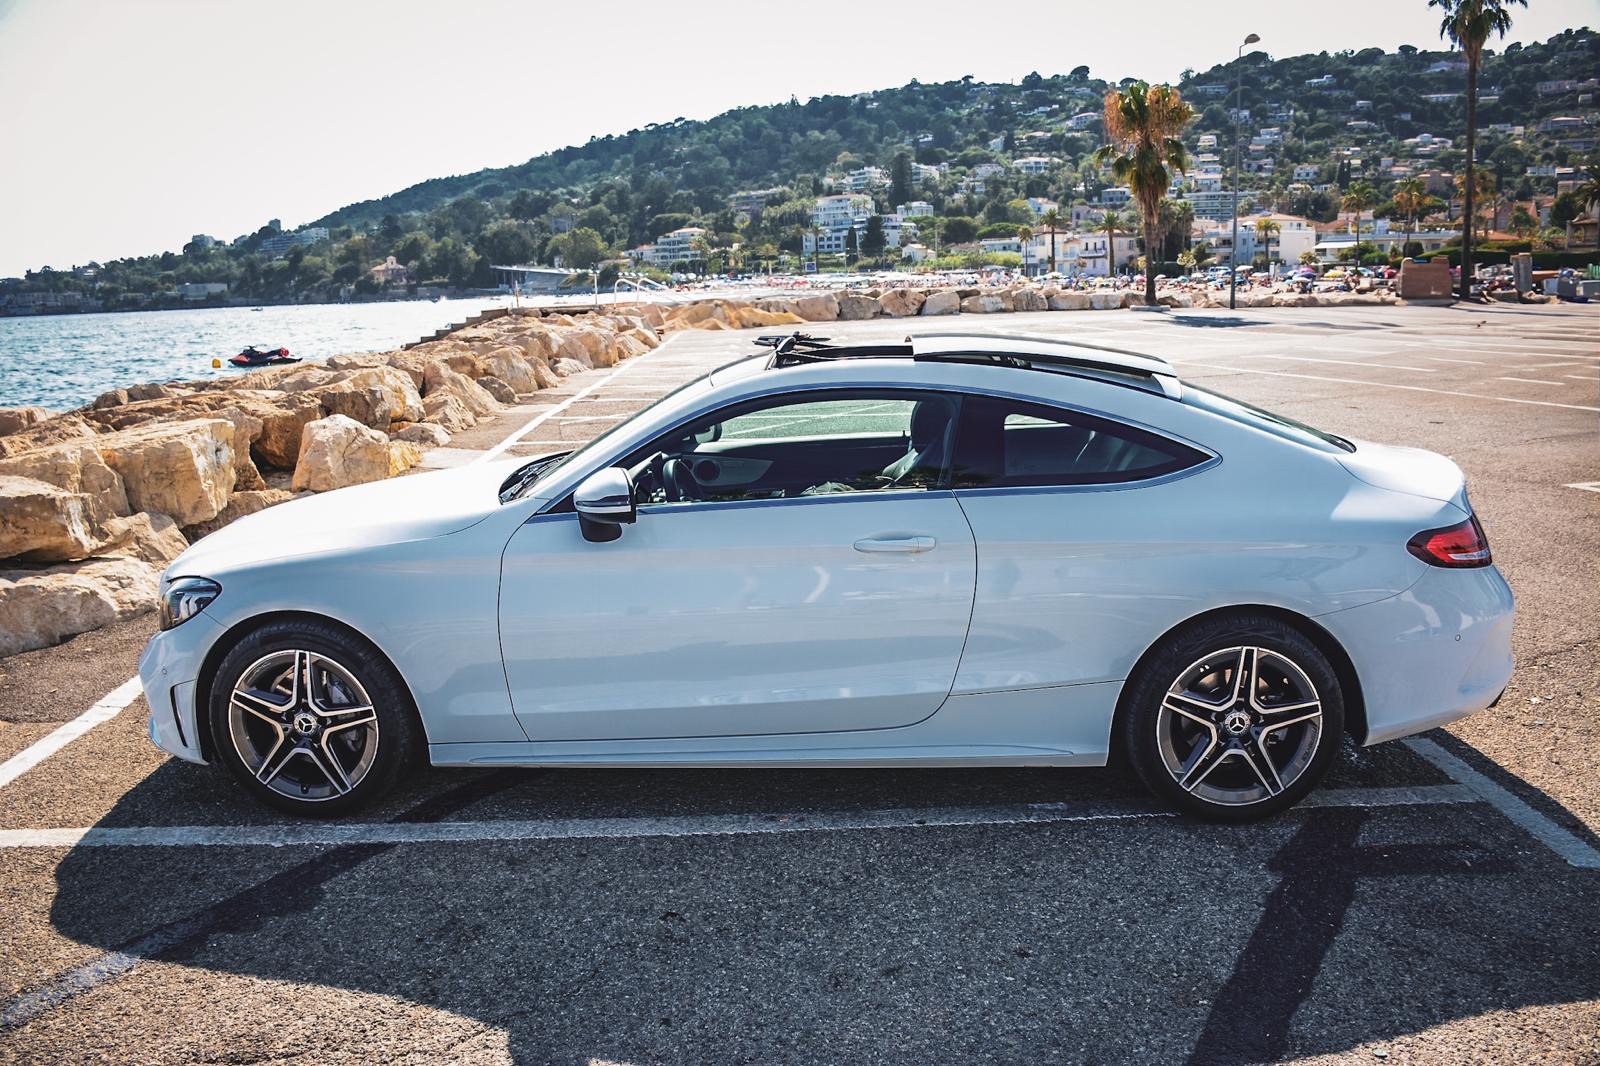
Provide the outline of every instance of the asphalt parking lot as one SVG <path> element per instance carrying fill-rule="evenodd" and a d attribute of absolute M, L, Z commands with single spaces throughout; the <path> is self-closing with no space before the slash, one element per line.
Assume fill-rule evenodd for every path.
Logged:
<path fill-rule="evenodd" d="M 1600 1062 L 1600 314 L 1591 308 L 1498 306 L 1054 314 L 828 324 L 812 331 L 843 339 L 891 339 L 912 330 L 988 328 L 1070 335 L 1168 356 L 1186 377 L 1340 434 L 1443 451 L 1462 465 L 1500 565 L 1519 597 L 1516 677 L 1496 709 L 1414 741 L 1345 752 L 1315 801 L 1263 825 L 1219 828 L 1168 815 L 1119 769 L 940 771 L 425 771 L 375 812 L 331 826 L 294 824 L 251 804 L 212 771 L 166 759 L 144 739 L 144 701 L 123 684 L 156 623 L 141 619 L 0 662 L 0 1061 L 57 1062 L 973 1063 L 977 1062 Z M 644 358 L 584 375 L 429 455 L 434 466 L 570 448 L 699 373 L 752 350 L 753 332 L 682 333 Z"/>

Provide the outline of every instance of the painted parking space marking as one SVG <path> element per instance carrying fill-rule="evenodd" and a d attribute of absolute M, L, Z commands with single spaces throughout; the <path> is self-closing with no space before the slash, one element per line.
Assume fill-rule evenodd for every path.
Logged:
<path fill-rule="evenodd" d="M 1196 362 L 1189 365 L 1230 372 L 1245 373 L 1356 385 L 1430 393 L 1509 403 L 1596 412 L 1600 412 L 1600 407 L 1466 392 L 1405 384 L 1267 370 L 1248 367 L 1238 367 Z"/>
<path fill-rule="evenodd" d="M 1181 814 L 1150 799 L 1121 802 L 1092 801 L 1009 805 L 790 813 L 646 816 L 536 820 L 488 820 L 424 823 L 308 823 L 275 825 L 25 829 L 0 831 L 0 849 L 75 847 L 335 846 L 358 844 L 426 844 L 740 836 L 825 831 L 854 831 L 1140 820 L 1179 818 Z M 1306 808 L 1343 807 L 1367 808 L 1444 805 L 1477 802 L 1476 794 L 1459 784 L 1394 788 L 1331 789 L 1312 794 L 1300 806 Z"/>
<path fill-rule="evenodd" d="M 77 717 L 65 723 L 20 752 L 0 764 L 0 787 L 4 787 L 19 777 L 94 728 L 116 716 L 141 694 L 142 690 L 138 677 L 133 677 L 124 682 Z"/>
<path fill-rule="evenodd" d="M 1562 383 L 1558 382 L 1539 379 L 1529 379 L 1520 377 L 1500 376 L 1496 380 L 1545 385 L 1561 387 Z"/>
<path fill-rule="evenodd" d="M 679 333 L 668 338 L 651 351 L 620 363 L 612 369 L 610 373 L 549 409 L 540 413 L 479 456 L 473 463 L 488 462 L 498 457 L 518 441 L 547 421 L 639 365 L 667 347 L 683 333 Z"/>
<path fill-rule="evenodd" d="M 1412 737 L 1403 741 L 1407 746 L 1430 762 L 1452 779 L 1472 792 L 1482 801 L 1491 805 L 1512 822 L 1548 847 L 1570 865 L 1579 868 L 1600 870 L 1600 851 L 1560 826 L 1507 789 L 1472 767 L 1431 739 L 1424 737 Z"/>
<path fill-rule="evenodd" d="M 1568 488 L 1600 493 L 1600 482 L 1590 482 L 1586 483 L 1573 483 L 1562 486 Z"/>
<path fill-rule="evenodd" d="M 1367 367 L 1429 373 L 1438 373 L 1438 368 L 1424 368 L 1404 365 L 1381 363 L 1363 360 L 1346 360 L 1321 357 L 1257 353 L 1247 353 L 1239 356 L 1239 358 L 1253 359 L 1270 359 Z"/>

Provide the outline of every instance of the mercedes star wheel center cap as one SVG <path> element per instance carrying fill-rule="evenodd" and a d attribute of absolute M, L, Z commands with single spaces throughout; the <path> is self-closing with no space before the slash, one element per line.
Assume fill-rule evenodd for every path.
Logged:
<path fill-rule="evenodd" d="M 1251 720 L 1249 714 L 1242 710 L 1233 710 L 1224 717 L 1223 724 L 1225 729 L 1231 734 L 1235 736 L 1243 735 L 1248 730 Z"/>
<path fill-rule="evenodd" d="M 306 711 L 301 711 L 294 716 L 293 727 L 296 732 L 303 735 L 309 735 L 315 731 L 317 724 L 315 716 Z"/>

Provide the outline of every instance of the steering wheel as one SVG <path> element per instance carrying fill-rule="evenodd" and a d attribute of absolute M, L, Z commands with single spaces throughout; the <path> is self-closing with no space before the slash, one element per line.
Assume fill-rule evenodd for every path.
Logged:
<path fill-rule="evenodd" d="M 661 480 L 666 497 L 669 502 L 696 501 L 702 499 L 702 488 L 692 473 L 690 460 L 681 458 L 671 458 L 666 460 L 662 467 Z"/>

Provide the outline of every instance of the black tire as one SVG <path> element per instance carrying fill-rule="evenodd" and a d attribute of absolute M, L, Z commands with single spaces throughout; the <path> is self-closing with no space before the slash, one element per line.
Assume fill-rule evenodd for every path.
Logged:
<path fill-rule="evenodd" d="M 1240 614 L 1211 618 L 1172 635 L 1145 659 L 1129 682 L 1119 727 L 1119 744 L 1139 778 L 1151 792 L 1187 814 L 1218 822 L 1246 822 L 1268 817 L 1295 805 L 1319 783 L 1336 757 L 1344 731 L 1344 698 L 1335 670 L 1314 643 L 1294 627 L 1268 615 Z M 1234 679 L 1242 670 L 1256 701 L 1235 695 Z M 1313 717 L 1304 690 L 1309 683 L 1320 717 Z"/>
<path fill-rule="evenodd" d="M 334 817 L 366 807 L 390 791 L 402 771 L 420 760 L 422 739 L 414 706 L 405 684 L 390 663 L 366 641 L 336 625 L 312 620 L 270 622 L 246 636 L 222 659 L 209 691 L 209 718 L 216 757 L 258 801 L 290 814 L 306 817 Z M 310 673 L 314 710 L 299 699 L 300 683 L 293 679 Z M 236 709 L 234 692 L 248 676 L 247 690 Z M 279 680 L 276 688 L 263 687 L 263 678 Z M 290 752 L 284 744 L 307 750 Z"/>

